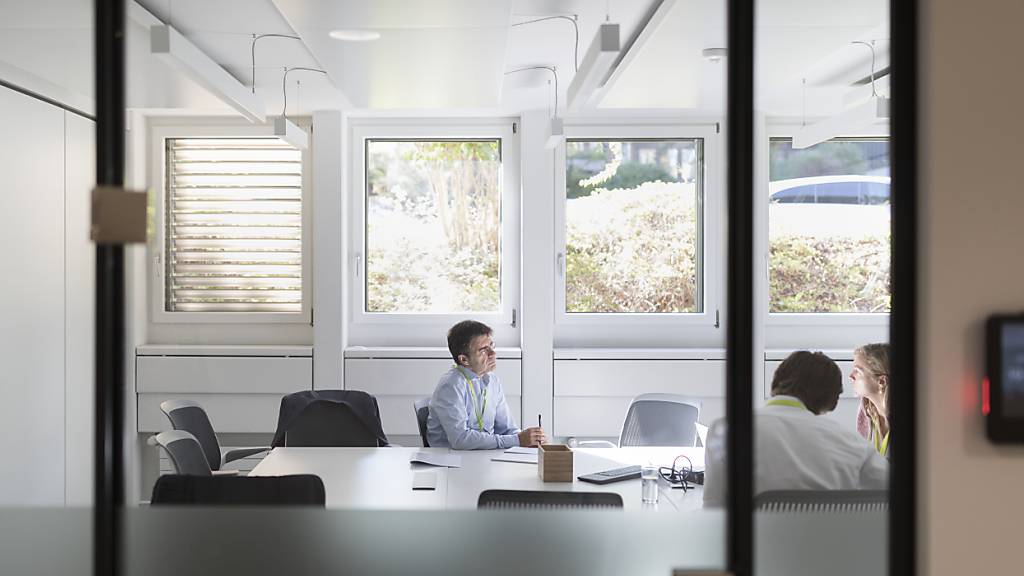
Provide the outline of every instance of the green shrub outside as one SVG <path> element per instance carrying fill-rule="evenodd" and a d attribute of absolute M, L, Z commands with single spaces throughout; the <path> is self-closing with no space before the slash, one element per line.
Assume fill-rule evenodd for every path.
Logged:
<path fill-rule="evenodd" d="M 694 312 L 696 307 L 695 220 L 694 184 L 646 182 L 633 189 L 600 189 L 587 196 L 566 200 L 566 311 L 571 312 Z"/>
<path fill-rule="evenodd" d="M 888 312 L 890 308 L 890 246 L 888 237 L 827 237 L 823 238 L 788 236 L 772 240 L 770 245 L 769 284 L 771 312 L 782 313 L 811 313 L 844 312 L 851 313 Z"/>

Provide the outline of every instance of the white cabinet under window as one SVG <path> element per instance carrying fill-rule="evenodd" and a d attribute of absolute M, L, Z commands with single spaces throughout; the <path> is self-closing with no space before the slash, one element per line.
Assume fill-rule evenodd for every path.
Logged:
<path fill-rule="evenodd" d="M 216 433 L 268 433 L 275 432 L 281 399 L 285 394 L 312 389 L 312 349 L 307 346 L 172 346 L 148 345 L 139 347 L 137 352 L 138 432 L 157 432 L 170 429 L 169 421 L 159 408 L 161 402 L 173 399 L 189 399 L 198 402 L 207 413 Z"/>
<path fill-rule="evenodd" d="M 406 435 L 415 436 L 419 433 L 413 405 L 416 400 L 431 396 L 440 378 L 454 363 L 445 349 L 376 349 L 355 348 L 346 350 L 345 369 L 345 389 L 363 390 L 375 396 L 379 405 L 384 432 L 388 435 Z M 519 349 L 499 349 L 496 373 L 501 379 L 510 413 L 517 424 L 524 427 L 522 409 L 522 363 Z"/>
<path fill-rule="evenodd" d="M 549 433 L 558 436 L 577 436 L 618 437 L 631 400 L 636 396 L 647 393 L 670 393 L 701 401 L 700 422 L 710 423 L 724 415 L 725 351 L 710 350 L 705 353 L 682 352 L 675 354 L 676 358 L 664 358 L 665 354 L 645 354 L 644 350 L 623 350 L 621 355 L 608 350 L 602 358 L 588 357 L 578 357 L 571 348 L 555 351 L 554 370 L 553 425 Z"/>

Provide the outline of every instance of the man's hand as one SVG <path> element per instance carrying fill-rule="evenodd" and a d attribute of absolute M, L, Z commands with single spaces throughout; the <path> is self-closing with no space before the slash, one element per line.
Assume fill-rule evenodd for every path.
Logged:
<path fill-rule="evenodd" d="M 546 443 L 547 441 L 546 435 L 543 429 L 538 427 L 533 427 L 522 430 L 518 434 L 519 442 L 520 446 L 528 447 Z"/>

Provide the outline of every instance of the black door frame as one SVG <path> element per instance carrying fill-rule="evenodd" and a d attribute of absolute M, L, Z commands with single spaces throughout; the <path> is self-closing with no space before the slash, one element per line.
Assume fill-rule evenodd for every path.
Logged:
<path fill-rule="evenodd" d="M 754 133 L 753 128 L 755 3 L 750 0 L 727 0 L 728 35 L 727 142 L 728 190 L 728 291 L 726 404 L 729 427 L 728 448 L 727 570 L 738 576 L 754 575 L 753 459 L 752 408 L 750 385 L 754 377 L 754 298 L 753 205 Z M 892 309 L 890 320 L 891 367 L 893 380 L 900 383 L 892 390 L 893 452 L 890 471 L 889 568 L 890 576 L 915 575 L 917 568 L 916 435 L 917 295 L 917 0 L 889 0 L 892 102 L 890 130 L 892 161 L 891 275 Z"/>

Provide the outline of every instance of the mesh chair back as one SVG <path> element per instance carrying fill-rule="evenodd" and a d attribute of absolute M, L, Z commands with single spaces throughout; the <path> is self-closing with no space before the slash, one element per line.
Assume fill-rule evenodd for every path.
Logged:
<path fill-rule="evenodd" d="M 767 491 L 755 496 L 755 509 L 760 512 L 866 512 L 887 511 L 889 507 L 888 491 L 883 490 L 783 490 L 779 491 Z"/>
<path fill-rule="evenodd" d="M 417 420 L 418 427 L 422 442 L 424 447 L 429 447 L 429 444 L 427 436 L 427 422 L 429 414 L 429 397 L 417 400 L 414 404 L 415 413 Z"/>
<path fill-rule="evenodd" d="M 155 442 L 167 452 L 178 474 L 184 475 L 211 476 L 212 472 L 205 455 L 198 441 L 188 432 L 180 430 L 161 432 L 154 437 Z"/>
<path fill-rule="evenodd" d="M 621 496 L 616 493 L 592 492 L 563 492 L 541 491 L 499 490 L 484 490 L 478 497 L 477 509 L 547 509 L 590 508 L 621 509 L 623 505 Z"/>
<path fill-rule="evenodd" d="M 284 446 L 325 447 L 378 447 L 378 441 L 375 433 L 366 426 L 350 407 L 342 403 L 320 400 L 309 403 L 291 423 L 285 433 Z"/>
<path fill-rule="evenodd" d="M 181 430 L 189 432 L 199 443 L 205 455 L 211 470 L 219 470 L 221 465 L 221 453 L 219 443 L 211 423 L 206 413 L 198 403 L 188 400 L 170 400 L 161 403 L 160 408 L 167 416 L 175 430 Z"/>
<path fill-rule="evenodd" d="M 620 435 L 619 446 L 694 446 L 696 438 L 695 424 L 698 420 L 700 411 L 700 401 L 672 394 L 645 394 L 635 397 L 629 407 Z"/>
<path fill-rule="evenodd" d="M 314 475 L 297 475 L 276 477 L 200 476 L 166 475 L 159 478 L 153 490 L 151 504 L 159 505 L 303 505 L 324 507 L 325 503 L 325 488 L 320 478 Z"/>

